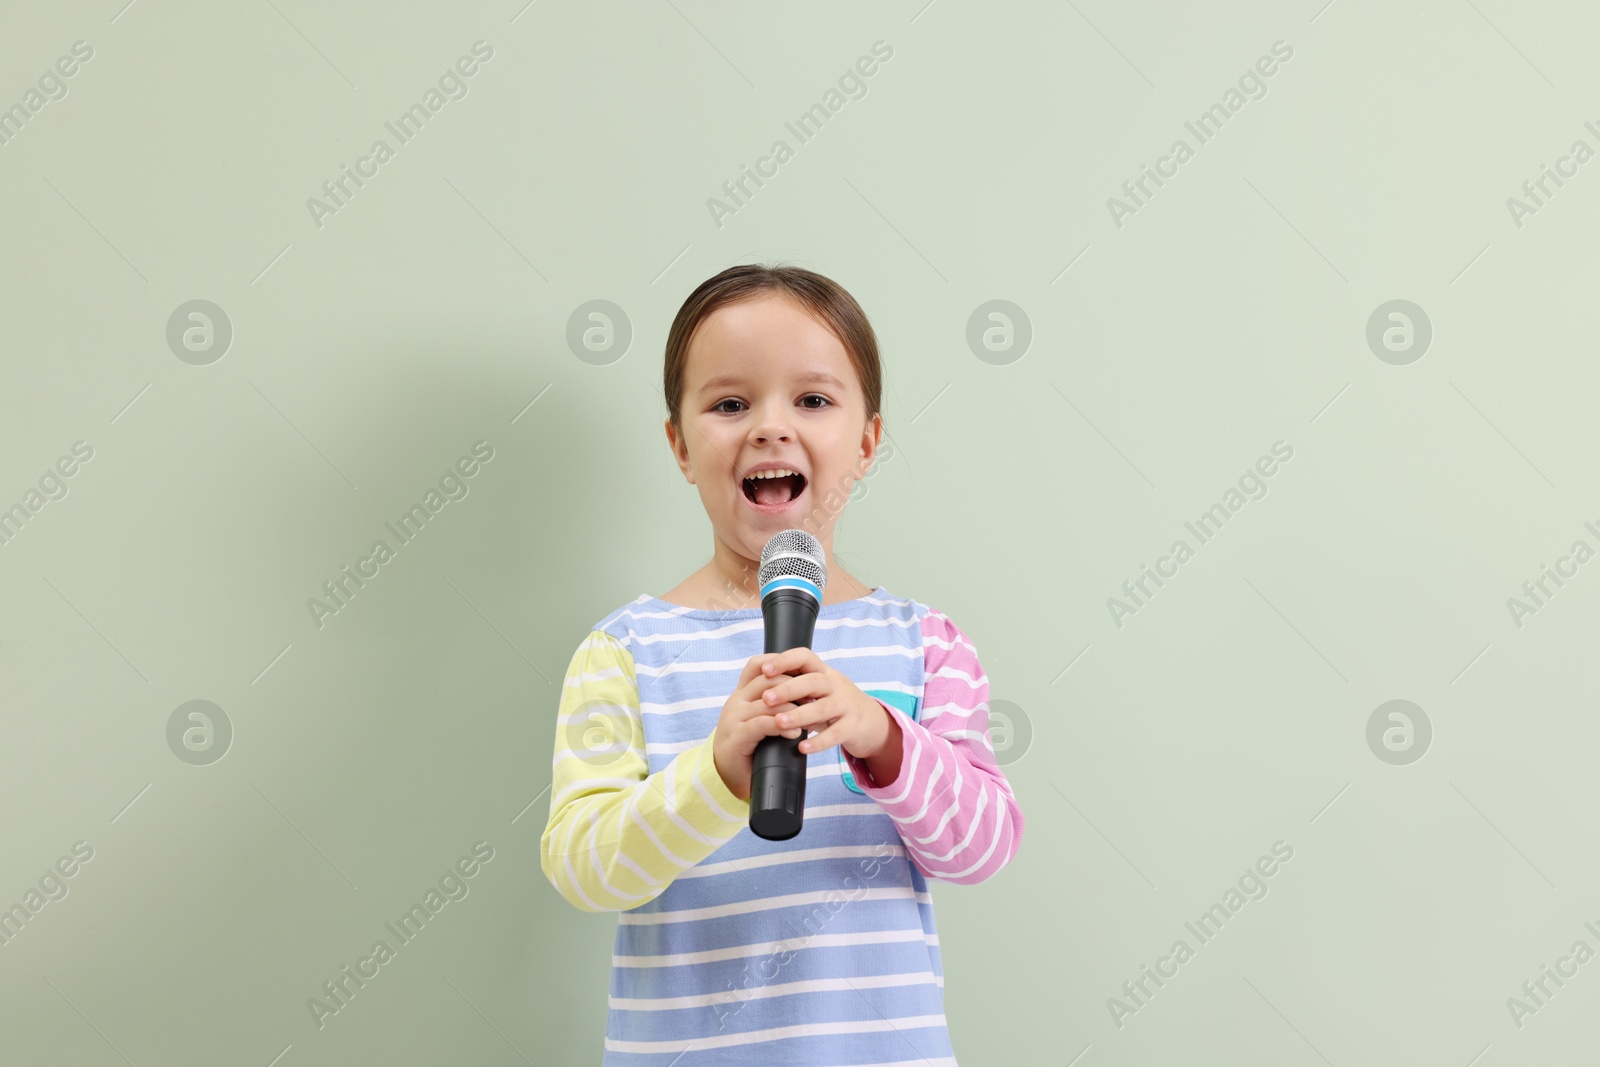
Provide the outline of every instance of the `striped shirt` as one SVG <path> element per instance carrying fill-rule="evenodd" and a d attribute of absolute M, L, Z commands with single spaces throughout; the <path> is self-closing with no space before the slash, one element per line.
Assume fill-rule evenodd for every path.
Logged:
<path fill-rule="evenodd" d="M 1025 819 L 987 739 L 989 684 L 972 643 L 944 614 L 878 587 L 865 597 L 820 606 L 811 648 L 883 706 L 902 731 L 902 764 L 888 786 L 876 787 L 865 764 L 836 746 L 808 754 L 803 829 L 787 841 L 767 841 L 748 830 L 749 804 L 733 796 L 714 766 L 711 739 L 722 710 L 749 658 L 765 650 L 762 609 L 696 610 L 644 595 L 597 622 L 571 659 L 559 703 L 549 817 L 540 845 L 543 873 L 566 900 L 584 912 L 618 911 L 602 1067 L 729 1067 L 757 1062 L 772 1065 L 955 1067 L 943 1007 L 943 970 L 928 878 L 970 884 L 992 877 L 1016 854 Z"/>

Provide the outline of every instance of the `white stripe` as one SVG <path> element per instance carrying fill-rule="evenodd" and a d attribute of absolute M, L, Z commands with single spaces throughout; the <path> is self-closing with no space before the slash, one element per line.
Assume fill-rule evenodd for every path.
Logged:
<path fill-rule="evenodd" d="M 884 944 L 920 941 L 936 948 L 939 944 L 939 935 L 916 929 L 877 931 L 828 935 L 813 934 L 806 938 L 756 942 L 699 951 L 653 955 L 613 955 L 613 967 L 644 968 L 686 966 L 807 949 L 849 948 L 871 944 Z"/>
<path fill-rule="evenodd" d="M 681 712 L 701 712 L 709 707 L 720 707 L 728 701 L 728 696 L 699 696 L 687 697 L 681 701 L 640 701 L 639 707 L 645 715 L 676 715 Z M 904 681 L 882 680 L 872 680 L 854 681 L 857 689 L 882 689 L 891 693 L 903 693 L 909 696 L 923 696 L 919 687 L 907 685 Z M 959 704 L 950 704 L 946 707 L 964 707 Z M 594 704 L 597 709 L 603 705 Z"/>
<path fill-rule="evenodd" d="M 988 710 L 986 701 L 972 707 L 958 702 L 951 701 L 935 705 L 925 705 L 923 709 L 923 724 L 926 725 L 927 721 L 944 714 L 954 714 L 969 715 Z"/>
<path fill-rule="evenodd" d="M 838 747 L 834 746 L 819 753 L 821 758 L 815 763 L 808 763 L 806 776 L 808 780 L 833 776 L 842 776 L 842 770 L 837 757 Z M 647 755 L 655 757 L 670 757 L 703 744 L 706 739 L 702 737 L 697 739 L 670 742 L 648 743 L 646 747 Z M 639 779 L 622 779 L 631 783 Z"/>
<path fill-rule="evenodd" d="M 974 864 L 962 870 L 951 873 L 948 877 L 959 878 L 981 868 L 989 859 L 1001 842 L 1002 835 L 996 831 L 993 835 L 988 849 Z M 1014 824 L 1007 823 L 1008 831 L 1005 836 L 1008 842 L 1014 837 L 1015 829 Z M 998 819 L 1000 809 L 997 805 L 996 810 Z"/>
<path fill-rule="evenodd" d="M 575 726 L 598 717 L 603 721 L 609 721 L 599 712 L 622 712 L 622 718 L 638 719 L 638 706 L 633 704 L 585 704 L 577 712 L 556 713 L 555 726 Z"/>
<path fill-rule="evenodd" d="M 609 777 L 605 778 L 584 778 L 575 780 L 553 795 L 552 802 L 553 809 L 558 810 L 565 805 L 568 795 L 576 792 L 605 791 L 616 789 L 625 789 L 638 784 L 642 780 L 637 778 Z"/>
<path fill-rule="evenodd" d="M 668 715 L 720 707 L 727 701 L 727 695 L 714 695 L 698 697 L 669 702 L 640 701 L 641 713 L 645 715 Z"/>
<path fill-rule="evenodd" d="M 569 886 L 584 903 L 592 910 L 597 912 L 609 910 L 614 910 L 605 908 L 591 900 L 583 890 L 572 866 L 569 855 L 564 854 L 562 858 Z"/>
<path fill-rule="evenodd" d="M 669 674 L 741 670 L 747 662 L 749 657 L 724 660 L 687 661 L 680 657 L 661 667 L 656 667 L 649 664 L 638 664 L 636 668 L 639 675 L 659 679 Z"/>
<path fill-rule="evenodd" d="M 862 646 L 833 648 L 819 654 L 824 663 L 834 659 L 898 656 L 906 658 L 919 658 L 922 654 L 921 649 L 907 645 L 881 645 L 879 646 Z"/>
<path fill-rule="evenodd" d="M 659 853 L 674 867 L 680 869 L 685 869 L 691 866 L 691 862 L 673 853 L 657 836 L 654 830 L 640 817 L 634 803 L 638 794 L 630 799 L 627 809 L 627 816 L 636 825 L 640 827 L 648 838 L 656 847 Z"/>
<path fill-rule="evenodd" d="M 700 1050 L 744 1045 L 790 1038 L 847 1034 L 874 1033 L 885 1031 L 947 1026 L 944 1013 L 929 1015 L 829 1023 L 801 1024 L 692 1040 L 686 1045 L 682 1039 L 661 1041 L 622 1041 L 606 1039 L 604 1046 L 607 1051 L 646 1053 L 684 1051 L 690 1048 Z"/>
<path fill-rule="evenodd" d="M 676 797 L 677 789 L 676 779 L 678 762 L 674 761 L 665 768 L 662 783 L 665 803 L 662 810 L 668 819 L 686 836 L 703 844 L 718 845 L 725 843 L 725 840 L 715 840 L 703 834 L 686 820 L 678 809 Z"/>
<path fill-rule="evenodd" d="M 952 636 L 948 642 L 937 635 L 924 635 L 925 642 L 943 649 L 952 650 L 958 646 L 967 648 L 976 654 L 976 650 L 970 640 L 964 640 L 961 631 L 945 614 L 939 611 L 929 611 L 925 617 L 946 623 L 946 628 L 951 632 Z"/>
<path fill-rule="evenodd" d="M 948 642 L 937 636 L 924 634 L 924 644 L 949 652 L 953 652 L 959 647 L 967 650 L 977 657 L 977 651 L 974 645 L 968 641 L 955 638 Z"/>
<path fill-rule="evenodd" d="M 934 786 L 944 775 L 948 764 L 934 749 L 928 757 L 934 761 L 932 771 L 923 798 L 922 804 L 918 811 L 905 821 L 913 823 L 923 820 L 930 808 L 934 797 Z M 962 781 L 961 772 L 961 761 L 956 758 L 953 784 L 947 791 L 956 804 L 960 802 Z M 922 744 L 919 739 L 919 751 Z M 926 746 L 931 750 L 933 745 Z M 932 840 L 932 837 L 921 840 Z"/>
<path fill-rule="evenodd" d="M 819 619 L 815 626 L 815 630 L 850 629 L 859 629 L 865 627 L 889 627 L 910 629 L 916 626 L 914 620 L 904 617 L 886 617 L 859 619 L 849 618 Z"/>
<path fill-rule="evenodd" d="M 629 912 L 619 915 L 619 925 L 652 925 L 708 919 L 827 902 L 830 897 L 840 896 L 839 890 L 829 889 L 738 901 L 726 904 L 695 908 L 653 912 Z M 846 903 L 857 903 L 868 900 L 894 900 L 911 898 L 920 903 L 931 903 L 931 895 L 927 892 L 916 893 L 908 886 L 870 889 L 859 895 L 848 898 Z"/>
<path fill-rule="evenodd" d="M 942 835 L 945 827 L 961 809 L 961 800 L 959 795 L 952 795 L 950 802 L 943 814 L 927 836 L 914 838 L 918 845 L 925 845 L 935 841 Z M 923 850 L 919 849 L 919 854 L 928 859 L 928 854 Z M 979 810 L 981 813 L 983 800 L 980 796 Z M 923 813 L 919 813 L 915 821 L 920 821 Z M 948 859 L 948 855 L 936 859 Z"/>
<path fill-rule="evenodd" d="M 689 633 L 680 633 L 662 632 L 654 634 L 632 634 L 633 643 L 641 645 L 651 645 L 668 642 L 694 643 L 719 640 L 754 630 L 764 629 L 764 620 L 758 617 L 754 619 L 739 621 L 715 628 Z M 653 617 L 648 614 L 642 617 Z"/>
<path fill-rule="evenodd" d="M 951 665 L 942 665 L 934 672 L 930 674 L 925 671 L 925 683 L 941 678 L 957 680 L 975 688 L 988 683 L 986 672 L 981 671 L 976 677 Z"/>
<path fill-rule="evenodd" d="M 718 840 L 726 841 L 737 835 L 739 828 L 748 824 L 748 814 L 742 815 L 724 808 L 720 802 L 710 794 L 706 786 L 698 775 L 694 775 L 691 779 L 694 788 L 705 801 L 708 807 L 718 814 L 723 821 L 733 824 L 725 839 L 720 835 L 716 835 Z M 710 773 L 715 773 L 714 764 Z"/>
<path fill-rule="evenodd" d="M 667 883 L 649 874 L 635 862 L 624 852 L 617 850 L 615 857 L 616 862 L 630 870 L 654 891 L 651 896 L 659 895 L 659 890 L 663 889 Z"/>
<path fill-rule="evenodd" d="M 647 895 L 630 894 L 620 890 L 609 881 L 600 862 L 600 850 L 596 843 L 598 817 L 592 807 L 589 812 L 589 832 L 587 843 L 592 867 L 603 889 L 610 894 L 613 900 L 627 901 L 642 903 L 651 898 Z"/>
<path fill-rule="evenodd" d="M 602 621 L 607 623 L 624 616 L 640 619 L 661 619 L 686 617 L 690 612 L 710 609 L 698 609 L 662 601 L 667 610 L 647 610 L 638 606 L 655 599 L 645 593 Z M 913 600 L 878 596 L 871 592 L 867 595 L 852 602 L 865 605 L 890 606 L 914 609 L 917 605 Z M 838 620 L 819 620 L 818 626 Z M 602 625 L 595 630 L 604 630 Z M 757 616 L 757 623 L 762 620 Z M 746 609 L 729 609 L 734 610 L 750 610 Z"/>
<path fill-rule="evenodd" d="M 647 743 L 645 747 L 647 756 L 674 756 L 690 749 L 700 746 L 705 742 L 705 737 L 693 739 L 671 742 Z"/>
<path fill-rule="evenodd" d="M 683 617 L 689 612 L 697 609 L 681 605 L 672 605 L 665 601 L 661 602 L 668 605 L 665 610 L 652 611 L 642 610 L 632 610 L 633 606 L 642 604 L 653 599 L 647 594 L 643 594 L 619 612 L 617 617 L 625 616 L 637 619 L 655 619 Z"/>
<path fill-rule="evenodd" d="M 901 776 L 900 789 L 896 792 L 880 799 L 883 804 L 890 805 L 899 804 L 905 800 L 916 780 L 918 773 L 918 765 L 925 748 L 915 732 L 910 735 L 912 749 L 905 773 Z M 938 765 L 936 759 L 935 766 L 935 777 L 937 777 Z"/>
<path fill-rule="evenodd" d="M 600 628 L 596 628 L 585 635 L 576 648 L 580 651 L 587 651 L 598 649 L 614 650 L 620 643 L 617 638 Z"/>
<path fill-rule="evenodd" d="M 944 763 L 936 764 L 921 806 L 915 813 L 897 820 L 902 825 L 915 825 L 927 817 L 933 800 L 934 785 L 944 775 Z M 959 793 L 952 789 L 948 792 L 954 798 L 951 809 L 946 809 L 946 814 L 939 824 L 941 827 L 947 821 L 951 810 L 958 810 L 959 800 Z M 936 833 L 927 837 L 916 839 L 918 844 L 925 844 L 937 838 Z"/>
<path fill-rule="evenodd" d="M 1001 797 L 992 805 L 990 789 L 980 787 L 978 802 L 966 837 L 949 852 L 941 856 L 933 857 L 918 848 L 915 853 L 930 867 L 938 866 L 965 850 L 982 825 L 982 817 L 985 810 L 992 806 L 995 814 L 995 832 L 991 835 L 989 846 L 976 862 L 959 871 L 939 871 L 933 876 L 951 879 L 960 878 L 982 867 L 1000 844 L 1002 835 L 998 832 L 1002 815 L 1006 808 L 1003 798 L 1004 794 L 996 787 L 995 791 Z M 920 843 L 934 840 L 956 808 L 952 808 L 939 825 L 939 831 L 927 838 L 915 838 Z M 1008 840 L 1015 835 L 1013 826 L 1006 836 Z"/>
<path fill-rule="evenodd" d="M 805 820 L 843 816 L 879 816 L 889 818 L 876 801 L 868 800 L 834 805 L 820 805 L 816 807 L 806 806 L 803 814 Z"/>
<path fill-rule="evenodd" d="M 627 677 L 623 667 L 619 665 L 615 665 L 593 672 L 580 672 L 569 674 L 564 679 L 564 686 L 576 688 L 586 684 Z"/>
<path fill-rule="evenodd" d="M 981 825 L 982 814 L 989 805 L 989 791 L 980 789 L 976 808 L 971 817 L 971 821 L 965 838 L 944 854 L 936 856 L 924 851 L 924 858 L 935 864 L 943 864 L 966 849 Z M 919 844 L 926 844 L 937 840 L 950 820 L 960 809 L 960 800 L 954 800 L 929 837 L 917 839 Z"/>
<path fill-rule="evenodd" d="M 719 660 L 688 660 L 681 657 L 661 667 L 644 664 L 636 665 L 637 675 L 659 679 L 670 674 L 742 670 L 750 657 Z M 819 654 L 824 662 L 837 658 L 854 658 L 876 656 L 899 656 L 909 658 L 922 656 L 922 649 L 902 644 L 833 648 Z"/>
<path fill-rule="evenodd" d="M 595 766 L 595 761 L 600 755 L 614 753 L 616 758 L 600 761 L 607 764 L 620 760 L 621 756 L 631 750 L 630 742 L 619 740 L 609 744 L 580 752 L 567 748 L 555 748 L 552 760 L 552 768 L 557 767 L 564 759 L 577 759 L 584 762 L 586 766 Z M 586 779 L 587 783 L 595 779 Z"/>
<path fill-rule="evenodd" d="M 710 994 L 657 998 L 638 998 L 608 997 L 608 1007 L 621 1010 L 655 1011 L 702 1007 L 782 996 L 819 992 L 836 992 L 866 988 L 885 988 L 929 984 L 943 988 L 943 978 L 928 971 L 828 979 L 801 980 Z"/>
<path fill-rule="evenodd" d="M 681 874 L 678 878 L 704 877 L 759 868 L 828 859 L 867 857 L 879 857 L 886 860 L 892 857 L 905 857 L 904 847 L 899 846 L 866 845 L 823 847 L 767 854 L 709 864 L 702 863 Z M 806 810 L 805 815 L 809 817 L 812 813 Z"/>
<path fill-rule="evenodd" d="M 622 717 L 632 720 L 637 718 L 639 709 L 636 705 L 621 703 L 590 703 L 583 706 L 581 710 L 557 715 L 556 719 L 557 725 L 571 725 L 588 721 L 596 717 L 598 713 L 615 711 L 623 713 Z M 603 715 L 601 721 L 606 721 Z"/>
<path fill-rule="evenodd" d="M 933 733 L 944 734 L 946 720 L 953 726 L 957 723 L 968 725 L 981 714 L 986 722 L 989 717 L 989 702 L 985 701 L 977 707 L 968 707 L 962 704 L 940 704 L 932 709 L 923 709 L 922 724 Z"/>
<path fill-rule="evenodd" d="M 764 630 L 764 618 L 758 618 L 736 621 L 719 627 L 686 634 L 665 632 L 654 634 L 631 634 L 631 642 L 640 645 L 652 645 L 665 642 L 683 642 L 690 643 L 719 640 L 750 631 Z M 833 619 L 818 619 L 814 628 L 815 632 L 839 629 L 859 629 L 863 627 L 892 627 L 909 629 L 913 624 L 908 618 L 877 618 L 858 619 L 845 618 Z"/>

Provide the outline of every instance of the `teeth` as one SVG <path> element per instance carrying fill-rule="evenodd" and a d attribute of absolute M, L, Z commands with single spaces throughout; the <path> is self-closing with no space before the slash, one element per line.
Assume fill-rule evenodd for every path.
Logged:
<path fill-rule="evenodd" d="M 754 472 L 746 477 L 753 479 L 764 479 L 796 475 L 799 473 L 788 469 L 773 469 Z"/>

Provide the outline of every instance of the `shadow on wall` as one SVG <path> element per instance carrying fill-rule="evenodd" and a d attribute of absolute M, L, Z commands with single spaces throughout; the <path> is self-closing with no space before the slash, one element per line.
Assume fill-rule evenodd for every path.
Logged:
<path fill-rule="evenodd" d="M 435 915 L 418 945 L 382 971 L 421 968 L 434 986 L 447 976 L 521 1048 L 552 1053 L 552 1020 L 579 1020 L 571 1048 L 555 1051 L 555 1063 L 591 1059 L 603 1030 L 612 916 L 580 916 L 544 881 L 537 848 L 547 817 L 556 708 L 565 667 L 587 624 L 615 605 L 594 576 L 641 542 L 633 496 L 614 476 L 639 464 L 624 435 L 609 433 L 590 399 L 613 388 L 587 380 L 609 372 L 577 365 L 559 343 L 459 357 L 459 339 L 406 337 L 380 340 L 348 362 L 353 368 L 381 360 L 405 372 L 365 393 L 358 409 L 332 427 L 301 420 L 319 447 L 351 473 L 359 492 L 337 477 L 307 479 L 305 457 L 286 448 L 274 461 L 299 491 L 291 506 L 311 534 L 277 556 L 284 594 L 293 602 L 292 650 L 238 706 L 234 752 L 216 767 L 250 800 L 256 782 L 328 860 L 309 850 L 293 872 L 267 876 L 256 850 L 241 849 L 237 862 L 264 875 L 254 894 L 316 882 L 332 907 L 272 977 L 270 992 L 307 1019 L 302 1039 L 316 1032 L 301 1004 L 312 996 L 328 1001 L 322 982 L 387 939 L 384 922 L 405 911 L 443 867 L 484 839 L 498 854 L 471 882 L 471 893 Z M 380 976 L 323 1023 L 328 1031 L 365 1029 L 381 1016 L 401 1023 L 422 1005 Z M 294 852 L 269 826 L 279 859 Z M 338 610 L 313 613 L 313 597 Z M 538 336 L 561 337 L 545 322 Z M 392 554 L 379 563 L 378 541 Z"/>

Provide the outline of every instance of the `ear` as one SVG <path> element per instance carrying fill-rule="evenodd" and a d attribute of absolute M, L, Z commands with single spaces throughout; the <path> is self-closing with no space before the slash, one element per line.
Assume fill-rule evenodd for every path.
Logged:
<path fill-rule="evenodd" d="M 687 453 L 686 442 L 683 436 L 677 433 L 670 417 L 664 421 L 665 432 L 674 457 L 689 484 L 695 484 Z"/>
<path fill-rule="evenodd" d="M 874 460 L 881 442 L 883 421 L 880 413 L 875 413 L 867 423 L 863 431 L 860 456 L 857 466 L 857 481 L 864 476 Z"/>

